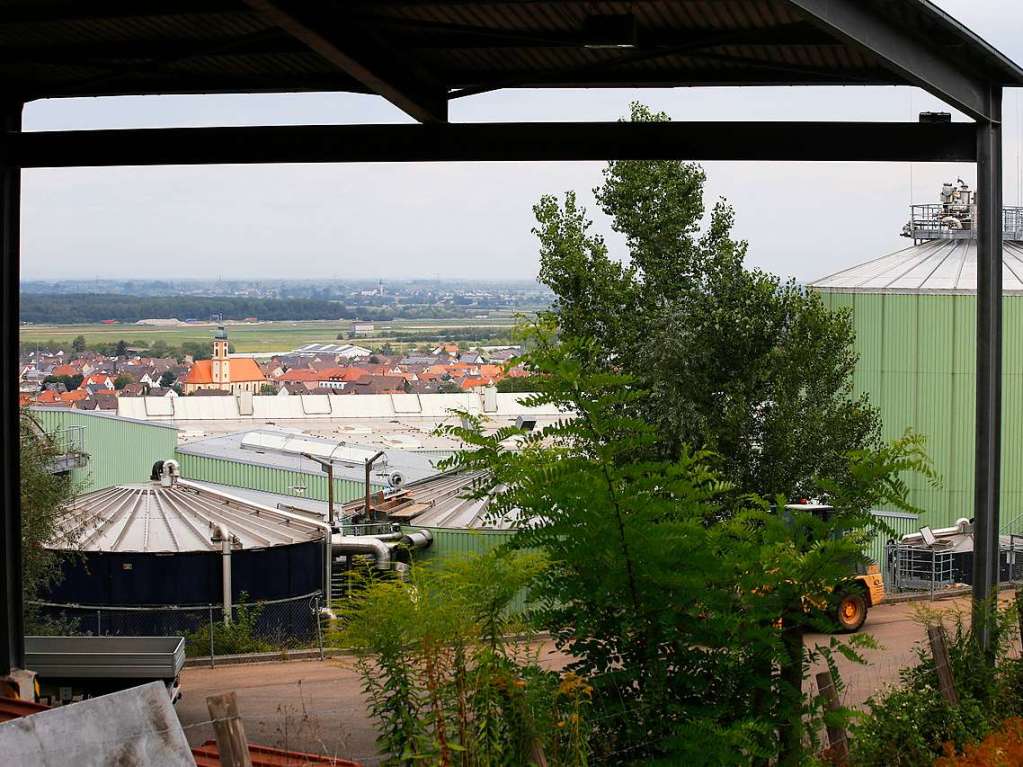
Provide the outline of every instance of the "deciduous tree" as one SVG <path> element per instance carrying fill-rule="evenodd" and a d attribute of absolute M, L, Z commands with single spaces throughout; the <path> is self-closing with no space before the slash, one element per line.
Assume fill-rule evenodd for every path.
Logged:
<path fill-rule="evenodd" d="M 878 446 L 879 417 L 865 397 L 853 394 L 851 374 L 856 363 L 850 314 L 828 310 L 816 294 L 760 270 L 744 267 L 747 244 L 732 237 L 734 210 L 722 199 L 707 213 L 703 199 L 705 175 L 699 165 L 675 161 L 618 161 L 609 163 L 594 196 L 614 229 L 625 237 L 627 260 L 614 258 L 571 191 L 561 200 L 545 195 L 535 207 L 541 261 L 540 278 L 557 296 L 551 313 L 563 335 L 593 340 L 591 365 L 632 374 L 648 395 L 628 403 L 631 412 L 657 427 L 656 455 L 671 459 L 686 446 L 713 450 L 725 477 L 743 491 L 793 498 L 818 494 L 820 479 L 837 480 L 847 467 L 843 456 L 850 450 Z M 667 117 L 633 103 L 632 120 L 665 121 Z"/>
<path fill-rule="evenodd" d="M 72 548 L 77 541 L 76 527 L 61 524 L 67 513 L 67 509 L 78 488 L 70 478 L 55 473 L 55 464 L 64 453 L 28 411 L 23 411 L 20 420 L 20 490 L 22 521 L 22 542 L 24 593 L 26 601 L 26 622 L 30 630 L 38 630 L 44 622 L 31 601 L 39 599 L 46 589 L 59 582 L 61 575 L 61 560 L 57 550 Z"/>

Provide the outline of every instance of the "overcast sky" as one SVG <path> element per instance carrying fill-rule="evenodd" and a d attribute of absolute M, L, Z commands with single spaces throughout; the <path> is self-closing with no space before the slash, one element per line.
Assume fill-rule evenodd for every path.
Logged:
<path fill-rule="evenodd" d="M 160 277 L 285 277 L 396 278 L 400 277 L 535 278 L 537 265 L 531 206 L 541 194 L 578 190 L 616 254 L 624 251 L 592 203 L 591 189 L 599 182 L 602 163 L 440 163 L 428 164 L 236 166 L 30 170 L 23 175 L 23 278 Z M 943 180 L 975 178 L 973 164 L 706 163 L 708 200 L 726 196 L 737 209 L 737 234 L 750 242 L 750 262 L 785 276 L 812 279 L 907 245 L 899 235 L 910 201 L 933 202 Z M 629 101 L 637 98 L 679 120 L 913 120 L 919 111 L 948 109 L 917 88 L 816 88 L 505 91 L 452 101 L 451 121 L 612 120 L 624 115 Z M 180 126 L 406 122 L 404 115 L 379 97 L 308 94 L 269 96 L 140 97 L 41 101 L 26 106 L 25 130 Z M 936 0 L 938 4 L 1017 62 L 1023 62 L 1023 4 L 1016 0 Z M 1005 203 L 1020 204 L 1020 90 L 1005 91 Z"/>

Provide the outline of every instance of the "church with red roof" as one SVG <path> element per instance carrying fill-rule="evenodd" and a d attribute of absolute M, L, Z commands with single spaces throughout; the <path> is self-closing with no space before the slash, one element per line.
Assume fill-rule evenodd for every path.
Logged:
<path fill-rule="evenodd" d="M 222 390 L 235 394 L 243 392 L 258 393 L 263 385 L 267 383 L 267 378 L 256 362 L 248 358 L 232 358 L 229 353 L 228 335 L 222 324 L 214 334 L 212 360 L 196 360 L 182 382 L 184 394 L 191 394 L 200 390 Z"/>

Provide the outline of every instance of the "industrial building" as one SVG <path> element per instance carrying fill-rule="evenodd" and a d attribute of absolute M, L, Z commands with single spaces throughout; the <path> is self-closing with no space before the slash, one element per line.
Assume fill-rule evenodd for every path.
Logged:
<path fill-rule="evenodd" d="M 59 407 L 55 408 L 31 407 L 29 413 L 60 447 L 70 444 L 85 457 L 71 469 L 71 478 L 80 492 L 86 493 L 119 484 L 135 482 L 148 476 L 155 461 L 172 457 L 178 442 L 178 429 L 172 424 L 140 421 L 100 411 L 82 411 Z"/>
<path fill-rule="evenodd" d="M 470 497 L 475 484 L 482 476 L 477 472 L 449 472 L 411 482 L 399 489 L 388 492 L 380 502 L 374 504 L 374 512 L 387 521 L 399 524 L 405 532 L 424 530 L 431 534 L 432 545 L 420 554 L 420 558 L 426 558 L 486 552 L 511 540 L 518 518 L 494 518 L 490 512 L 490 497 L 478 498 Z M 343 514 L 356 513 L 360 508 L 359 502 L 352 502 L 343 508 Z"/>
<path fill-rule="evenodd" d="M 291 430 L 264 428 L 203 439 L 181 445 L 174 454 L 180 463 L 182 476 L 187 479 L 292 496 L 329 500 L 328 485 L 322 461 L 330 462 L 334 477 L 334 497 L 339 503 L 366 496 L 366 465 L 377 453 L 382 453 L 373 464 L 369 477 L 369 492 L 375 493 L 436 474 L 436 461 L 451 455 L 450 451 L 424 453 L 393 449 L 383 451 L 353 443 L 319 438 Z"/>
<path fill-rule="evenodd" d="M 382 418 L 437 422 L 453 418 L 457 412 L 466 412 L 488 418 L 515 420 L 518 416 L 555 419 L 561 414 L 554 406 L 528 407 L 521 404 L 522 394 L 498 393 L 494 388 L 485 388 L 480 392 L 467 392 L 463 394 L 383 394 L 354 397 L 341 395 L 258 396 L 242 393 L 229 397 L 124 397 L 118 399 L 118 415 L 138 420 L 172 422 L 185 427 L 185 422 L 229 420 L 250 423 L 287 420 L 362 420 Z"/>
<path fill-rule="evenodd" d="M 856 393 L 865 392 L 882 415 L 885 439 L 898 438 L 909 428 L 928 437 L 928 451 L 942 479 L 939 487 L 913 476 L 911 501 L 925 511 L 920 523 L 942 528 L 974 515 L 975 462 L 977 266 L 976 199 L 963 183 L 944 185 L 939 203 L 914 206 L 903 234 L 915 242 L 911 246 L 809 283 L 831 309 L 851 309 L 856 332 L 855 349 L 860 358 L 853 377 Z M 1006 208 L 1002 217 L 1004 240 L 1002 254 L 1004 359 L 1002 384 L 1004 415 L 1002 431 L 1001 531 L 1017 530 L 1023 520 L 1023 400 L 1017 394 L 1023 384 L 1023 208 Z"/>

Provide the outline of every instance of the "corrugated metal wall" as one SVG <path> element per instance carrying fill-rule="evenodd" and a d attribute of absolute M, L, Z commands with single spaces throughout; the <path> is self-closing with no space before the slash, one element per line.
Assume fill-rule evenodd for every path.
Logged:
<path fill-rule="evenodd" d="M 405 533 L 416 530 L 429 530 L 433 536 L 433 543 L 419 554 L 418 558 L 422 560 L 438 557 L 465 554 L 483 554 L 511 540 L 515 535 L 514 531 L 480 530 L 449 528 L 426 527 L 411 525 L 402 528 Z"/>
<path fill-rule="evenodd" d="M 285 469 L 239 462 L 223 459 L 178 452 L 176 457 L 180 464 L 182 476 L 187 479 L 319 500 L 327 501 L 327 479 L 325 474 L 311 474 Z M 335 502 L 340 504 L 364 496 L 365 490 L 363 482 L 334 478 Z M 386 489 L 383 485 L 371 483 L 372 492 Z M 298 492 L 297 487 L 305 487 L 304 492 Z"/>
<path fill-rule="evenodd" d="M 896 540 L 905 534 L 917 532 L 923 524 L 918 516 L 899 512 L 889 512 L 879 511 L 874 514 L 878 517 L 894 531 Z M 884 565 L 885 546 L 892 536 L 878 532 L 867 545 L 865 553 L 872 561 L 878 564 Z"/>
<path fill-rule="evenodd" d="M 859 361 L 854 378 L 856 392 L 867 392 L 882 414 L 885 439 L 897 438 L 909 427 L 928 437 L 928 451 L 942 479 L 941 487 L 932 487 L 918 477 L 912 480 L 912 502 L 925 511 L 920 523 L 939 527 L 972 515 L 974 461 L 976 300 L 972 295 L 884 294 L 821 292 L 824 302 L 832 308 L 849 307 L 853 312 Z M 1004 326 L 1002 508 L 1003 531 L 1023 528 L 1023 410 L 1023 400 L 1019 395 L 1023 377 L 1023 298 L 1004 298 Z"/>
<path fill-rule="evenodd" d="M 86 467 L 73 470 L 72 478 L 83 486 L 82 492 L 89 492 L 118 484 L 148 481 L 154 461 L 174 458 L 177 442 L 177 430 L 166 425 L 143 422 L 67 409 L 34 409 L 30 411 L 48 433 L 54 433 L 69 427 L 83 426 L 84 451 L 91 457 Z"/>

